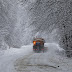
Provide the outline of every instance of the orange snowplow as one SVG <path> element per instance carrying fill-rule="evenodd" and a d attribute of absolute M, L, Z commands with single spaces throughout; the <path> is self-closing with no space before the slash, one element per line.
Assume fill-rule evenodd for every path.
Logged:
<path fill-rule="evenodd" d="M 44 53 L 44 46 L 45 40 L 42 38 L 34 38 L 33 41 L 33 50 L 34 52 L 38 52 L 43 51 Z"/>

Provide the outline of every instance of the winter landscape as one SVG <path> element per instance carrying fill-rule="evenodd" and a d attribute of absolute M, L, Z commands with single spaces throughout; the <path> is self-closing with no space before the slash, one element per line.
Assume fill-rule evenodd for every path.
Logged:
<path fill-rule="evenodd" d="M 72 0 L 0 0 L 0 72 L 72 72 Z M 38 53 L 33 52 L 33 39 L 34 37 L 38 37 L 41 38 L 41 37 L 45 39 L 45 42 L 44 47 L 48 48 L 47 49 L 47 51 L 43 53 L 44 52 Z"/>

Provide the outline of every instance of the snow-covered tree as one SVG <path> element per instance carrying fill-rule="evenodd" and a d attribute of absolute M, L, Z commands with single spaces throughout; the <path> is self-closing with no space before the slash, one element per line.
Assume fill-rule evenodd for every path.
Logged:
<path fill-rule="evenodd" d="M 72 40 L 72 1 L 70 0 L 0 0 L 0 37 L 1 35 L 0 40 L 0 46 L 2 46 L 4 42 L 5 43 L 10 46 L 13 47 L 19 47 L 25 44 L 30 44 L 28 43 L 32 42 L 33 37 L 37 36 L 39 37 L 43 37 L 46 41 L 47 42 L 55 42 L 59 44 L 60 44 L 61 47 L 65 49 L 68 56 L 71 56 L 72 52 L 71 49 L 72 51 L 72 44 L 71 46 Z"/>

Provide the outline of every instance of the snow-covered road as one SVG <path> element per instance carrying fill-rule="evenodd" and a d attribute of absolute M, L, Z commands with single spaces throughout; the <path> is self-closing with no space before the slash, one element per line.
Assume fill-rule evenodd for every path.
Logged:
<path fill-rule="evenodd" d="M 44 53 L 34 53 L 32 50 L 32 44 L 30 45 L 24 46 L 20 48 L 22 49 L 13 49 L 13 48 L 6 50 L 2 56 L 0 56 L 0 72 L 72 72 L 72 59 L 68 59 L 68 58 L 62 55 L 63 51 L 57 44 L 53 43 L 47 43 L 46 42 L 45 47 L 48 47 L 48 51 Z"/>

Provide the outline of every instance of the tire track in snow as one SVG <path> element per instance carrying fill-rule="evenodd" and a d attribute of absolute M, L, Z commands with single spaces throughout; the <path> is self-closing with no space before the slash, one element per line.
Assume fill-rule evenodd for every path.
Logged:
<path fill-rule="evenodd" d="M 14 62 L 14 67 L 15 67 L 15 69 L 18 72 L 18 71 L 22 71 L 22 68 L 24 68 L 24 69 L 27 68 L 25 67 L 26 63 L 29 64 L 27 63 L 28 62 L 28 59 L 30 56 L 34 54 L 32 53 L 31 54 L 27 55 L 24 56 L 24 58 L 23 57 L 18 59 Z M 24 67 L 23 67 L 24 66 Z"/>
<path fill-rule="evenodd" d="M 18 60 L 17 61 L 15 64 L 15 68 L 17 71 L 18 72 L 27 72 L 36 71 L 34 72 L 38 71 L 36 72 L 42 72 L 42 70 L 44 71 L 44 69 L 51 68 L 54 68 L 55 70 L 56 67 L 44 64 L 39 64 L 42 62 L 40 62 L 43 57 L 44 55 L 45 57 L 44 53 L 33 53 L 35 54 L 30 54 L 26 56 L 22 59 Z M 41 57 L 42 57 L 42 58 L 41 59 Z M 43 69 L 42 69 L 42 68 L 43 68 Z"/>

